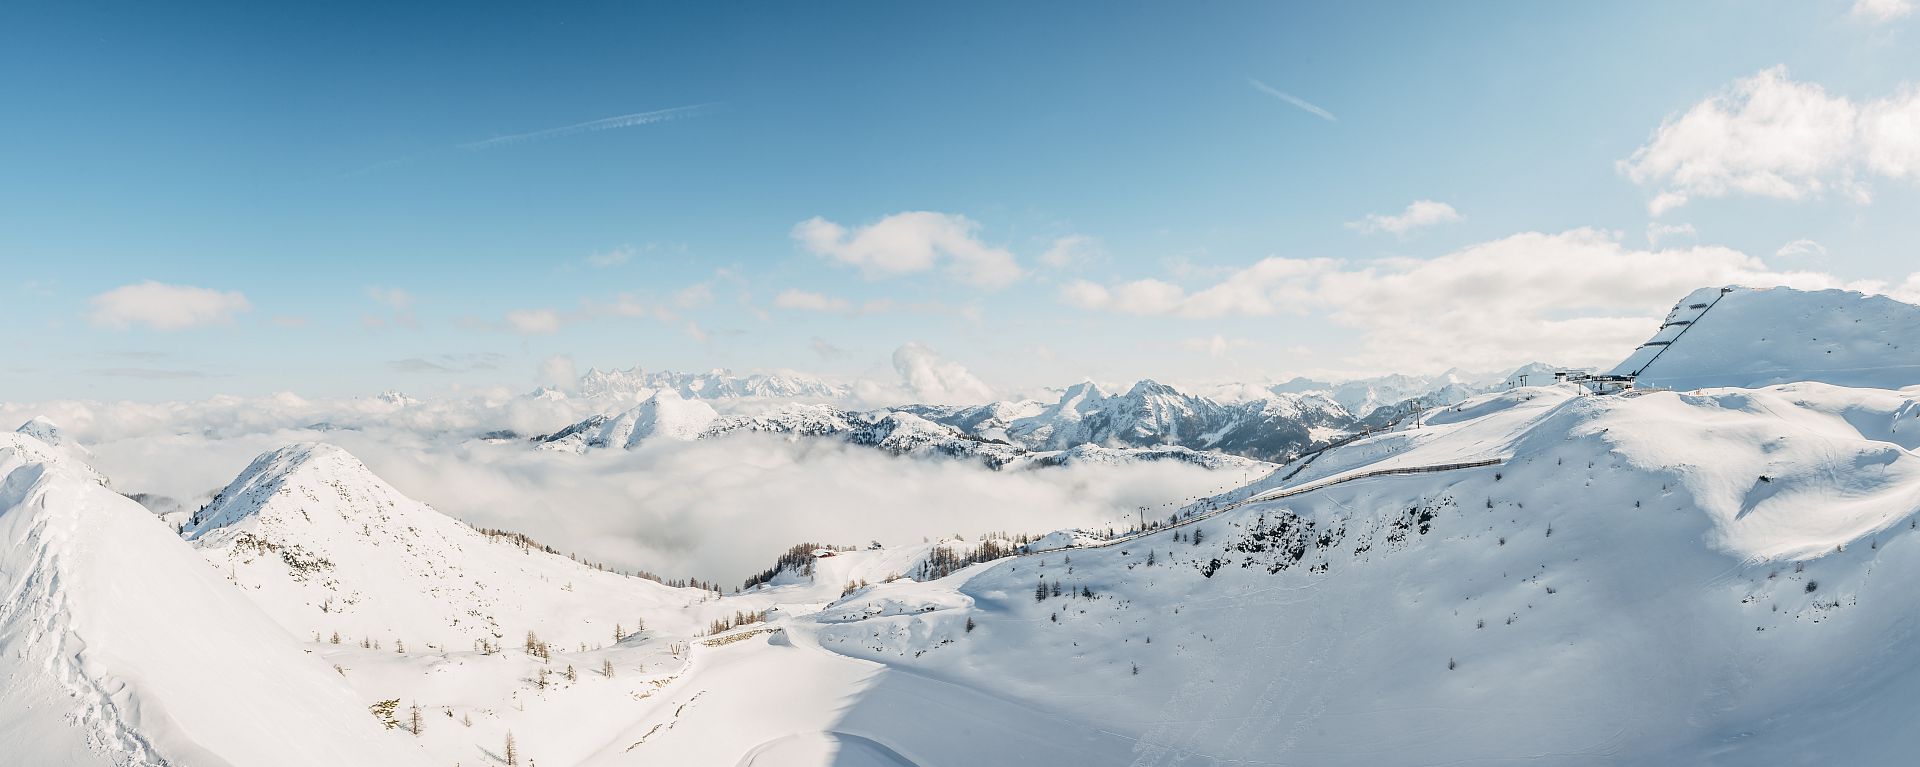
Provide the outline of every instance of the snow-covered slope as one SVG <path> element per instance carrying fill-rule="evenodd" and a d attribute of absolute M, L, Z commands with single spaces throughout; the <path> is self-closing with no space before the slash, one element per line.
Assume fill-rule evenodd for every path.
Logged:
<path fill-rule="evenodd" d="M 540 443 L 542 448 L 581 453 L 588 449 L 605 447 L 631 449 L 654 437 L 676 440 L 688 441 L 698 438 L 718 416 L 717 412 L 704 401 L 684 399 L 672 390 L 662 389 L 654 392 L 638 405 L 613 417 L 595 416 L 565 429 Z"/>
<path fill-rule="evenodd" d="M 827 648 L 949 683 L 990 689 L 1066 723 L 1094 723 L 1132 743 L 1123 759 L 1139 765 L 1209 763 L 1420 764 L 1449 763 L 1903 763 L 1920 738 L 1906 723 L 1920 714 L 1920 658 L 1909 651 L 1920 614 L 1920 453 L 1920 394 L 1808 384 L 1697 395 L 1578 396 L 1573 389 L 1527 389 L 1476 398 L 1434 416 L 1433 426 L 1381 435 L 1329 451 L 1287 485 L 1307 491 L 1268 493 L 1187 524 L 1111 545 L 1023 556 L 926 584 L 888 584 L 885 599 L 908 607 L 857 621 L 842 609 L 802 629 Z M 1490 460 L 1498 465 L 1421 471 L 1425 467 Z M 1358 479 L 1384 467 L 1413 471 Z"/>
<path fill-rule="evenodd" d="M 12 765 L 168 765 L 220 767 L 246 765 L 427 765 L 414 743 L 381 730 L 335 672 L 300 651 L 294 639 L 265 616 L 145 509 L 99 484 L 95 473 L 33 437 L 0 433 L 0 622 L 0 762 Z"/>
<path fill-rule="evenodd" d="M 610 642 L 616 625 L 632 626 L 639 615 L 668 627 L 676 625 L 671 611 L 703 597 L 703 591 L 670 588 L 651 581 L 603 571 L 522 544 L 511 536 L 489 536 L 397 492 L 341 447 L 306 442 L 263 454 L 192 519 L 183 535 L 275 620 L 300 637 L 341 635 L 347 641 L 403 642 L 419 648 L 469 649 L 481 640 L 492 644 L 519 642 L 531 630 L 547 641 L 568 644 Z"/>
<path fill-rule="evenodd" d="M 1638 375 L 1639 384 L 1668 388 L 1755 387 L 1784 382 L 1818 381 L 1845 386 L 1895 388 L 1920 384 L 1920 307 L 1887 298 L 1839 290 L 1803 291 L 1786 288 L 1755 289 L 1732 287 L 1699 289 L 1678 302 L 1651 339 L 1609 372 L 1614 375 Z"/>

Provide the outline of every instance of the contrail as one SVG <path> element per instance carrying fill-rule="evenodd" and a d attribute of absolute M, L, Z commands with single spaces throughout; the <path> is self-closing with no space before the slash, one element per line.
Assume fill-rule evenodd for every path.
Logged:
<path fill-rule="evenodd" d="M 1330 112 L 1305 100 L 1279 90 L 1256 79 L 1249 78 L 1249 83 L 1258 90 L 1273 96 L 1298 108 L 1331 122 L 1338 122 L 1338 118 Z"/>
<path fill-rule="evenodd" d="M 632 127 L 698 116 L 717 106 L 717 102 L 700 104 L 604 118 L 581 123 L 476 141 L 425 151 L 408 156 L 386 161 L 341 174 L 338 178 L 350 178 L 368 174 L 454 151 L 480 151 L 508 145 L 538 142 L 583 133 Z"/>
<path fill-rule="evenodd" d="M 542 141 L 584 133 L 632 127 L 697 116 L 711 108 L 715 104 L 709 103 L 604 118 L 581 123 L 460 144 L 456 148 L 468 151 L 476 151 L 509 145 Z"/>

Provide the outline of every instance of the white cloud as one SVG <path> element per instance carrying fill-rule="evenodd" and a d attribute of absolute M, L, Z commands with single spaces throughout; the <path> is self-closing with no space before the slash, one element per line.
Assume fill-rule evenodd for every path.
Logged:
<path fill-rule="evenodd" d="M 1077 266 L 1084 266 L 1098 259 L 1100 252 L 1099 242 L 1091 237 L 1083 235 L 1070 235 L 1056 239 L 1040 257 L 1041 263 L 1056 269 L 1064 269 Z"/>
<path fill-rule="evenodd" d="M 1895 179 L 1920 179 L 1920 86 L 1908 85 L 1890 98 L 1876 101 L 1863 108 L 1861 129 L 1865 150 L 1865 162 L 1869 171 Z"/>
<path fill-rule="evenodd" d="M 369 314 L 362 317 L 362 325 L 369 328 L 382 328 L 393 325 L 411 328 L 418 328 L 418 321 L 412 310 L 414 298 L 404 289 L 375 286 L 367 288 L 368 297 L 390 309 L 391 316 Z"/>
<path fill-rule="evenodd" d="M 1072 281 L 1062 286 L 1059 293 L 1062 302 L 1072 307 L 1089 310 L 1106 309 L 1111 301 L 1111 293 L 1105 287 L 1087 280 L 1081 279 Z"/>
<path fill-rule="evenodd" d="M 1328 259 L 1293 259 L 1273 257 L 1232 273 L 1217 283 L 1191 294 L 1179 285 L 1152 278 L 1122 283 L 1108 288 L 1083 280 L 1068 284 L 1060 291 L 1063 302 L 1078 308 L 1136 315 L 1171 315 L 1192 318 L 1214 318 L 1228 316 L 1267 316 L 1284 312 L 1298 313 L 1310 298 L 1301 291 L 1307 280 L 1338 269 L 1339 262 Z"/>
<path fill-rule="evenodd" d="M 773 304 L 779 308 L 806 311 L 832 313 L 846 313 L 852 310 L 852 305 L 847 299 L 795 289 L 788 289 L 777 295 Z"/>
<path fill-rule="evenodd" d="M 674 305 L 679 308 L 685 310 L 697 309 L 711 304 L 713 300 L 712 285 L 706 281 L 688 286 L 674 294 Z"/>
<path fill-rule="evenodd" d="M 1851 12 L 1854 17 L 1866 20 L 1872 23 L 1884 23 L 1899 19 L 1909 15 L 1915 10 L 1915 0 L 1856 0 Z"/>
<path fill-rule="evenodd" d="M 952 279 L 982 288 L 1002 288 L 1022 277 L 1022 272 L 1011 252 L 982 243 L 976 236 L 979 224 L 963 216 L 934 212 L 919 211 L 898 213 L 850 231 L 841 225 L 817 216 L 797 224 L 790 234 L 803 248 L 841 264 L 856 267 L 870 279 L 924 272 L 942 265 Z"/>
<path fill-rule="evenodd" d="M 120 287 L 92 297 L 90 319 L 94 324 L 117 329 L 141 324 L 157 330 L 176 330 L 208 325 L 230 323 L 235 314 L 251 311 L 252 305 L 239 291 L 224 292 L 205 288 L 163 284 L 152 280 Z"/>
<path fill-rule="evenodd" d="M 919 343 L 908 343 L 899 347 L 893 354 L 893 364 L 907 393 L 917 402 L 932 404 L 978 404 L 993 401 L 993 389 L 958 363 L 941 357 L 931 349 Z"/>
<path fill-rule="evenodd" d="M 1829 93 L 1819 85 L 1793 81 L 1784 67 L 1774 67 L 1733 83 L 1728 89 L 1664 120 L 1650 141 L 1618 166 L 1635 183 L 1659 189 L 1649 203 L 1649 212 L 1656 217 L 1694 200 L 1738 194 L 1787 200 L 1815 199 L 1832 190 L 1864 204 L 1871 196 L 1860 178 L 1871 174 L 1897 179 L 1920 177 L 1920 89 L 1908 85 L 1888 98 L 1862 103 Z"/>
<path fill-rule="evenodd" d="M 526 335 L 554 334 L 560 329 L 561 319 L 557 312 L 549 309 L 536 309 L 534 310 L 517 310 L 508 312 L 505 316 L 506 325 L 514 332 Z"/>
<path fill-rule="evenodd" d="M 613 301 L 604 303 L 591 299 L 582 300 L 583 313 L 589 318 L 650 318 L 663 322 L 671 322 L 679 318 L 671 308 L 661 304 L 650 304 L 631 293 L 620 293 L 615 296 Z"/>
<path fill-rule="evenodd" d="M 963 461 L 903 460 L 871 448 L 843 445 L 834 440 L 789 440 L 753 434 L 687 443 L 655 442 L 634 451 L 608 450 L 579 456 L 529 449 L 524 443 L 494 444 L 448 437 L 507 428 L 523 434 L 550 433 L 607 405 L 579 398 L 549 402 L 501 393 L 495 402 L 427 398 L 401 409 L 375 399 L 307 400 L 289 394 L 183 403 L 105 402 L 0 402 L 0 421 L 8 428 L 43 413 L 95 451 L 95 463 L 121 490 L 171 496 L 193 509 L 265 451 L 307 439 L 344 446 L 402 492 L 472 524 L 518 530 L 550 545 L 619 567 L 733 582 L 770 565 L 782 550 L 802 539 L 916 545 L 923 537 L 1005 530 L 1037 533 L 1068 526 L 1106 526 L 1138 507 L 1192 496 L 1220 483 L 1221 475 L 1172 462 L 1001 472 Z M 348 427 L 322 433 L 303 428 L 318 421 Z"/>
<path fill-rule="evenodd" d="M 1782 245 L 1776 252 L 1775 256 L 1781 258 L 1824 259 L 1828 251 L 1823 245 L 1810 239 L 1798 239 Z"/>
<path fill-rule="evenodd" d="M 1206 353 L 1211 357 L 1218 358 L 1224 357 L 1233 351 L 1251 346 L 1252 342 L 1246 339 L 1236 338 L 1232 339 L 1216 334 L 1208 338 L 1194 338 L 1182 340 L 1182 347 L 1188 350 Z"/>
<path fill-rule="evenodd" d="M 1400 237 L 1413 230 L 1440 224 L 1462 221 L 1460 214 L 1449 204 L 1428 200 L 1417 200 L 1409 205 L 1403 212 L 1397 215 L 1369 214 L 1362 220 L 1346 223 L 1347 227 L 1364 233 L 1387 232 Z"/>
<path fill-rule="evenodd" d="M 810 340 L 809 347 L 814 353 L 824 359 L 840 359 L 848 356 L 849 352 L 845 349 L 835 345 L 825 339 L 816 336 Z"/>
<path fill-rule="evenodd" d="M 557 354 L 545 358 L 540 365 L 538 377 L 540 385 L 562 389 L 571 388 L 579 380 L 574 360 L 570 355 Z"/>
<path fill-rule="evenodd" d="M 1894 294 L 1905 289 L 1874 282 L 1847 282 L 1826 273 L 1778 270 L 1754 257 L 1717 245 L 1642 251 L 1623 246 L 1616 236 L 1589 228 L 1554 234 L 1524 233 L 1476 245 L 1430 260 L 1405 259 L 1351 263 L 1322 259 L 1268 258 L 1198 292 L 1157 295 L 1153 301 L 1122 302 L 1118 297 L 1127 285 L 1109 289 L 1091 284 L 1061 298 L 1083 309 L 1196 318 L 1273 316 L 1288 313 L 1317 314 L 1360 333 L 1361 343 L 1344 358 L 1355 369 L 1402 372 L 1448 368 L 1489 369 L 1543 359 L 1582 365 L 1611 364 L 1645 338 L 1660 315 L 1688 290 L 1710 285 L 1789 286 L 1809 289 L 1835 287 Z M 1149 280 L 1160 293 L 1173 286 Z"/>
<path fill-rule="evenodd" d="M 1648 224 L 1646 234 L 1649 246 L 1657 246 L 1661 240 L 1677 236 L 1693 237 L 1698 235 L 1695 228 L 1689 223 L 1671 225 L 1656 222 Z"/>
<path fill-rule="evenodd" d="M 711 333 L 703 328 L 696 320 L 688 320 L 684 328 L 686 335 L 697 343 L 706 344 L 711 340 Z"/>
<path fill-rule="evenodd" d="M 405 290 L 397 288 L 386 288 L 378 286 L 367 288 L 368 296 L 376 301 L 385 305 L 397 312 L 403 312 L 411 308 L 414 301 L 413 297 Z"/>
<path fill-rule="evenodd" d="M 608 268 L 624 264 L 631 260 L 635 252 L 634 248 L 628 245 L 623 245 L 608 251 L 596 252 L 589 255 L 586 260 L 589 265 L 598 268 Z"/>

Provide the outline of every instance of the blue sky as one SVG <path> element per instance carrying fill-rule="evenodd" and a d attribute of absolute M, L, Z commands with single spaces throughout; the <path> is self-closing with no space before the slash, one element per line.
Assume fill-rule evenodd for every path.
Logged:
<path fill-rule="evenodd" d="M 891 351 L 918 341 L 1004 388 L 1096 378 L 1235 379 L 1498 367 L 1545 356 L 1581 365 L 1624 354 L 1666 305 L 1700 282 L 1859 287 L 1911 298 L 1920 230 L 1920 121 L 1920 16 L 1903 0 L 1696 3 L 970 4 L 484 6 L 25 4 L 0 29 L 0 258 L 5 274 L 0 399 L 197 397 L 290 390 L 310 395 L 532 386 L 555 367 L 798 369 L 845 377 L 892 377 Z M 675 118 L 592 131 L 555 129 L 664 109 Z M 818 217 L 845 235 L 811 242 L 795 227 Z M 965 270 L 990 261 L 1012 267 L 993 280 Z"/>

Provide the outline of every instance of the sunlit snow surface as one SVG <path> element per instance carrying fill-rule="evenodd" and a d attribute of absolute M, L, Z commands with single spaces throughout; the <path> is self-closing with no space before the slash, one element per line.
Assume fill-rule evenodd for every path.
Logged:
<path fill-rule="evenodd" d="M 44 422 L 0 440 L 0 761 L 27 764 L 501 764 L 509 732 L 522 765 L 627 765 L 1764 764 L 1899 764 L 1920 746 L 1920 656 L 1913 652 L 1920 601 L 1920 391 L 1885 345 L 1903 344 L 1915 324 L 1875 302 L 1756 290 L 1708 311 L 1813 303 L 1795 332 L 1859 331 L 1816 350 L 1826 369 L 1784 352 L 1763 365 L 1807 365 L 1806 382 L 1700 389 L 1712 375 L 1768 375 L 1756 352 L 1703 361 L 1673 348 L 1671 390 L 1596 397 L 1571 386 L 1526 387 L 1472 397 L 1186 506 L 1176 526 L 1132 538 L 1059 531 L 1026 555 L 972 565 L 932 582 L 911 580 L 937 548 L 964 550 L 976 540 L 840 550 L 727 597 L 629 578 L 480 534 L 395 490 L 342 448 L 306 443 L 267 452 L 189 521 L 183 535 L 117 492 Z M 1777 331 L 1754 319 L 1746 335 L 1700 332 L 1712 355 Z M 367 707 L 394 700 L 397 729 L 384 729 Z M 1873 367 L 1875 389 L 1834 376 Z M 708 633 L 710 624 L 746 615 L 767 619 Z M 547 644 L 529 654 L 527 631 Z"/>

